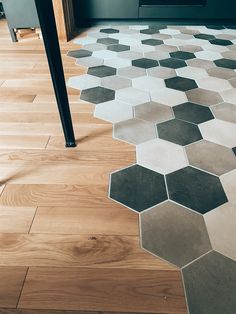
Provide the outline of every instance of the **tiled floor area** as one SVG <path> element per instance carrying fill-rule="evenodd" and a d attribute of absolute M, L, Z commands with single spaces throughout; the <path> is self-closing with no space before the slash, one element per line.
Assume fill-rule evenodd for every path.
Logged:
<path fill-rule="evenodd" d="M 114 124 L 113 138 L 136 145 L 137 164 L 124 169 L 119 169 L 111 174 L 110 181 L 109 197 L 136 212 L 140 213 L 140 233 L 142 248 L 181 268 L 190 314 L 234 314 L 236 306 L 236 166 L 236 27 L 212 26 L 112 25 L 88 29 L 87 37 L 76 39 L 75 43 L 84 47 L 67 53 L 76 60 L 76 64 L 87 67 L 87 74 L 68 79 L 68 87 L 81 90 L 81 99 L 96 104 L 94 116 Z"/>

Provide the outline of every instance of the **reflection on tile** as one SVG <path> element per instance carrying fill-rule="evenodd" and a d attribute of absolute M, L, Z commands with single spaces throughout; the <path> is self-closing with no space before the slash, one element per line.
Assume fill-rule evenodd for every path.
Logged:
<path fill-rule="evenodd" d="M 236 192 L 235 194 L 236 188 L 236 170 L 234 170 L 230 172 L 221 176 L 220 179 L 226 194 L 228 198 L 230 203 L 236 204 Z"/>
<path fill-rule="evenodd" d="M 174 113 L 176 118 L 178 119 L 197 124 L 213 119 L 215 118 L 208 107 L 188 102 L 187 102 L 174 107 L 173 108 Z"/>
<path fill-rule="evenodd" d="M 151 101 L 152 102 L 145 103 L 134 107 L 134 111 L 135 117 L 140 119 L 143 120 L 149 121 L 154 123 L 158 123 L 166 121 L 171 119 L 174 117 L 171 108 L 168 106 L 156 103 Z"/>
<path fill-rule="evenodd" d="M 94 116 L 103 120 L 108 121 L 114 123 L 127 120 L 133 118 L 133 112 L 132 107 L 127 104 L 126 103 L 115 100 L 111 101 L 110 101 L 103 103 L 101 103 L 96 106 Z"/>
<path fill-rule="evenodd" d="M 218 253 L 213 251 L 183 269 L 183 274 L 189 310 L 191 314 L 217 314 L 228 313 L 230 314 L 235 312 L 236 304 L 235 292 L 236 290 L 236 263 L 230 259 Z"/>
<path fill-rule="evenodd" d="M 167 185 L 170 199 L 189 208 L 190 208 L 199 213 L 204 214 L 228 201 L 219 179 L 218 177 L 212 175 L 200 170 L 191 167 L 187 167 L 182 169 L 175 172 L 171 173 L 166 176 L 167 181 Z"/>
<path fill-rule="evenodd" d="M 153 208 L 141 214 L 141 229 L 142 247 L 156 255 L 180 267 L 185 265 L 211 250 L 211 246 L 207 232 L 204 220 L 202 216 L 174 203 L 168 201 Z"/>
<path fill-rule="evenodd" d="M 148 208 L 158 204 L 167 199 L 167 196 L 164 178 L 162 175 L 138 165 L 135 165 L 130 167 L 114 173 L 111 175 L 110 196 L 113 199 L 129 207 L 138 212 L 140 212 Z"/>
<path fill-rule="evenodd" d="M 192 144 L 186 147 L 186 150 L 190 165 L 194 166 L 203 170 L 205 170 L 216 175 L 221 175 L 226 173 L 236 168 L 236 159 L 231 149 L 214 143 L 203 140 L 199 142 Z"/>

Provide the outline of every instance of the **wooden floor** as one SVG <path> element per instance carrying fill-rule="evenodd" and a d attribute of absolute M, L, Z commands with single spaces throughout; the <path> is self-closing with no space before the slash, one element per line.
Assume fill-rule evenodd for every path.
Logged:
<path fill-rule="evenodd" d="M 109 173 L 129 165 L 135 162 L 135 147 L 112 139 L 112 126 L 106 122 L 93 118 L 93 105 L 78 101 L 78 91 L 70 89 L 69 92 L 72 112 L 78 146 L 74 149 L 65 149 L 55 101 L 42 42 L 36 39 L 12 44 L 5 21 L 0 21 L 0 260 L 0 314 L 63 314 L 112 312 L 167 313 L 187 313 L 181 277 L 181 273 L 166 262 L 152 256 L 140 248 L 137 214 L 108 199 L 108 187 Z M 75 65 L 74 60 L 66 57 L 66 51 L 75 47 L 72 43 L 61 45 L 66 77 L 83 74 L 86 70 Z"/>

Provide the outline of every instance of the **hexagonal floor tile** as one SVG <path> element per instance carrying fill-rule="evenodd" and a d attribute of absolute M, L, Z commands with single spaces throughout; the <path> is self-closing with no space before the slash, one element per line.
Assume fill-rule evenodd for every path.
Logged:
<path fill-rule="evenodd" d="M 209 77 L 207 71 L 204 69 L 189 66 L 187 67 L 181 68 L 176 70 L 177 75 L 183 77 L 195 80 L 198 79 L 204 78 L 205 77 Z"/>
<path fill-rule="evenodd" d="M 100 29 L 101 34 L 102 33 L 111 34 L 115 33 L 119 33 L 119 31 L 120 30 L 111 28 L 108 28 L 104 29 Z"/>
<path fill-rule="evenodd" d="M 223 188 L 220 181 L 218 177 L 197 169 L 191 167 L 187 167 L 182 169 L 175 172 L 171 173 L 166 176 L 167 181 L 167 185 L 170 199 L 193 210 L 202 214 L 204 214 L 225 203 L 228 201 Z"/>
<path fill-rule="evenodd" d="M 204 89 L 198 88 L 186 92 L 186 95 L 189 101 L 193 103 L 196 103 L 202 105 L 209 106 L 218 104 L 222 102 L 223 102 L 223 100 L 219 93 L 212 91 L 211 91 Z"/>
<path fill-rule="evenodd" d="M 116 92 L 116 99 L 120 100 L 127 103 L 131 105 L 138 105 L 142 103 L 146 103 L 146 102 L 150 101 L 150 97 L 148 92 L 143 91 L 133 88 L 130 87 L 130 88 L 121 89 Z"/>
<path fill-rule="evenodd" d="M 132 144 L 139 144 L 155 138 L 157 137 L 155 126 L 153 123 L 137 119 L 132 119 L 124 121 L 123 121 L 114 125 L 114 137 L 116 138 Z"/>
<path fill-rule="evenodd" d="M 187 102 L 174 107 L 173 108 L 174 113 L 176 118 L 178 119 L 197 124 L 202 123 L 209 120 L 214 119 L 214 117 L 211 111 L 208 107 L 188 102 Z"/>
<path fill-rule="evenodd" d="M 145 53 L 144 52 L 144 57 L 147 58 L 156 60 L 160 60 L 165 59 L 169 57 L 169 53 L 161 51 L 153 51 Z"/>
<path fill-rule="evenodd" d="M 232 60 L 223 58 L 221 59 L 215 60 L 214 62 L 216 65 L 217 66 L 230 69 L 236 69 L 236 60 Z"/>
<path fill-rule="evenodd" d="M 86 89 L 81 92 L 80 99 L 82 100 L 96 104 L 109 101 L 115 99 L 115 91 L 101 87 L 93 87 L 95 88 Z"/>
<path fill-rule="evenodd" d="M 186 91 L 197 88 L 198 86 L 194 80 L 182 77 L 177 77 L 179 76 L 171 78 L 165 80 L 166 87 L 177 90 L 182 91 Z"/>
<path fill-rule="evenodd" d="M 215 119 L 203 123 L 199 125 L 203 138 L 207 140 L 227 147 L 232 148 L 236 146 L 236 136 L 235 138 L 236 130 L 236 124 L 217 119 Z"/>
<path fill-rule="evenodd" d="M 117 44 L 119 43 L 119 40 L 112 38 L 99 38 L 98 40 L 97 38 L 97 43 L 99 43 L 103 44 L 107 46 Z"/>
<path fill-rule="evenodd" d="M 217 92 L 222 92 L 226 90 L 232 89 L 232 87 L 230 83 L 226 80 L 214 77 L 207 77 L 197 80 L 197 83 L 200 88 Z"/>
<path fill-rule="evenodd" d="M 149 121 L 154 123 L 163 122 L 171 119 L 174 117 L 171 108 L 168 106 L 156 103 L 151 101 L 152 102 L 145 103 L 134 107 L 134 114 L 136 118 L 138 118 L 142 120 Z"/>
<path fill-rule="evenodd" d="M 172 107 L 173 106 L 183 103 L 187 102 L 187 98 L 184 92 L 179 91 L 167 88 L 164 88 L 157 91 L 151 92 L 151 99 L 161 104 L 167 105 Z"/>
<path fill-rule="evenodd" d="M 236 123 L 236 106 L 232 104 L 228 103 L 223 103 L 212 107 L 211 110 L 212 110 L 214 114 L 217 119 L 224 120 L 229 122 Z"/>
<path fill-rule="evenodd" d="M 107 50 L 101 50 L 93 52 L 93 57 L 99 58 L 104 60 L 116 58 L 117 54 L 116 52 Z"/>
<path fill-rule="evenodd" d="M 155 39 L 144 39 L 146 40 L 142 40 L 142 44 L 146 45 L 155 46 L 160 45 L 165 43 L 161 40 Z"/>
<path fill-rule="evenodd" d="M 149 76 L 144 76 L 132 80 L 132 86 L 137 89 L 143 90 L 149 92 L 165 87 L 165 85 L 164 80 L 163 80 L 159 78 Z"/>
<path fill-rule="evenodd" d="M 130 46 L 126 45 L 118 44 L 114 45 L 112 45 L 108 46 L 108 50 L 116 52 L 121 52 L 130 50 Z"/>
<path fill-rule="evenodd" d="M 201 33 L 202 34 L 195 34 L 194 37 L 199 39 L 208 40 L 208 41 L 211 40 L 215 39 L 215 36 L 213 35 Z"/>
<path fill-rule="evenodd" d="M 176 75 L 176 73 L 174 69 L 167 68 L 159 66 L 160 67 L 156 67 L 148 69 L 147 68 L 147 72 L 148 76 L 151 76 L 163 79 L 166 79 L 171 77 L 175 77 Z"/>
<path fill-rule="evenodd" d="M 157 127 L 158 137 L 165 140 L 184 146 L 202 139 L 202 137 L 197 125 L 183 121 L 175 119 L 173 119 L 168 121 L 157 124 Z"/>
<path fill-rule="evenodd" d="M 131 66 L 131 60 L 115 57 L 117 58 L 109 59 L 104 61 L 104 65 L 106 65 L 117 69 L 120 68 L 125 68 Z"/>
<path fill-rule="evenodd" d="M 142 68 L 139 68 L 134 66 L 130 66 L 130 67 L 121 68 L 117 70 L 117 74 L 123 77 L 129 78 L 131 79 L 143 76 L 145 76 L 146 72 L 146 70 Z"/>
<path fill-rule="evenodd" d="M 180 267 L 182 267 L 211 250 L 211 246 L 204 220 L 202 216 L 174 203 L 167 201 L 141 214 L 141 231 L 142 247 L 147 250 L 156 255 Z"/>
<path fill-rule="evenodd" d="M 125 205 L 138 212 L 141 212 L 146 209 L 162 202 L 167 199 L 167 194 L 165 185 L 164 176 L 160 174 L 145 168 L 138 165 L 135 165 L 130 167 L 114 173 L 111 175 L 110 190 L 110 197 L 115 200 Z"/>
<path fill-rule="evenodd" d="M 232 89 L 222 92 L 222 94 L 221 94 L 224 100 L 225 101 L 236 105 L 236 88 L 232 88 Z"/>
<path fill-rule="evenodd" d="M 201 46 L 190 44 L 188 45 L 187 43 L 186 45 L 180 46 L 179 47 L 180 50 L 183 51 L 195 53 L 196 52 L 201 51 L 203 50 Z"/>
<path fill-rule="evenodd" d="M 87 57 L 83 58 L 80 58 L 76 60 L 76 64 L 79 65 L 86 67 L 93 67 L 103 65 L 103 59 L 94 57 Z"/>
<path fill-rule="evenodd" d="M 186 62 L 183 60 L 172 58 L 167 58 L 169 59 L 160 60 L 159 62 L 161 66 L 169 68 L 176 69 L 181 68 L 187 66 Z"/>
<path fill-rule="evenodd" d="M 75 76 L 69 78 L 67 82 L 67 86 L 72 88 L 81 90 L 90 88 L 98 86 L 101 84 L 101 79 L 93 76 L 86 74 L 85 75 Z"/>
<path fill-rule="evenodd" d="M 128 59 L 129 60 L 133 60 L 137 59 L 142 58 L 143 54 L 138 52 L 132 51 L 129 50 L 129 51 L 118 52 L 117 55 L 120 58 Z"/>
<path fill-rule="evenodd" d="M 108 66 L 102 65 L 101 66 L 93 67 L 89 68 L 88 70 L 88 74 L 98 77 L 102 78 L 104 77 L 111 76 L 116 74 L 116 69 Z"/>
<path fill-rule="evenodd" d="M 103 120 L 115 123 L 133 118 L 133 112 L 132 107 L 125 103 L 120 101 L 114 100 L 98 104 L 95 109 L 94 116 Z"/>
<path fill-rule="evenodd" d="M 184 60 L 186 60 L 196 58 L 196 55 L 195 57 L 194 53 L 183 51 L 178 51 L 170 53 L 170 56 L 173 58 Z"/>
<path fill-rule="evenodd" d="M 137 59 L 132 61 L 132 65 L 136 67 L 142 68 L 146 69 L 158 66 L 158 62 L 156 60 L 145 58 L 140 58 L 142 59 Z"/>
<path fill-rule="evenodd" d="M 79 58 L 88 57 L 92 55 L 92 52 L 87 50 L 81 49 L 77 50 L 69 51 L 67 54 L 67 56 L 75 58 Z"/>
<path fill-rule="evenodd" d="M 236 244 L 235 246 L 236 232 L 235 224 L 236 218 L 236 206 L 229 203 L 227 203 L 208 213 L 204 216 L 207 228 L 213 248 L 213 249 L 226 256 L 236 261 Z"/>
<path fill-rule="evenodd" d="M 199 59 L 195 58 L 197 59 L 191 59 L 186 61 L 186 62 L 188 66 L 200 68 L 205 69 L 209 69 L 217 66 L 213 63 L 213 61 L 206 60 L 202 59 Z"/>
<path fill-rule="evenodd" d="M 137 154 L 137 162 L 138 164 L 163 174 L 166 174 L 187 166 L 188 162 L 183 148 L 180 146 L 164 140 L 159 139 L 155 139 L 150 141 L 143 143 L 137 146 L 136 150 Z"/>
<path fill-rule="evenodd" d="M 211 42 L 210 43 L 214 45 L 226 46 L 233 45 L 233 43 L 231 41 L 222 39 L 213 39 L 209 41 Z"/>
<path fill-rule="evenodd" d="M 133 82 L 129 79 L 123 77 L 117 76 L 108 76 L 110 77 L 105 77 L 101 79 L 101 86 L 103 86 L 103 87 L 115 90 L 123 89 L 129 87 L 131 87 L 132 83 Z"/>
<path fill-rule="evenodd" d="M 203 50 L 205 51 L 196 52 L 195 54 L 197 58 L 205 60 L 213 61 L 218 59 L 221 58 L 221 54 L 219 52 L 211 51 L 207 51 Z"/>
<path fill-rule="evenodd" d="M 208 69 L 207 72 L 209 76 L 211 76 L 227 80 L 231 79 L 236 77 L 236 72 L 234 70 L 225 68 L 217 67 L 213 67 L 215 68 Z"/>
<path fill-rule="evenodd" d="M 186 147 L 186 151 L 189 161 L 190 165 L 194 166 L 203 170 L 205 170 L 216 175 L 221 175 L 226 173 L 236 168 L 236 159 L 232 150 L 226 147 L 204 140 L 199 142 L 192 144 Z"/>
<path fill-rule="evenodd" d="M 229 313 L 234 313 L 236 306 L 236 300 L 235 296 L 236 286 L 236 263 L 230 259 L 214 251 L 207 254 L 198 260 L 183 269 L 183 275 L 189 309 L 189 313 L 196 314 L 200 313 L 205 314 L 212 313 L 216 314 Z"/>
<path fill-rule="evenodd" d="M 146 34 L 150 34 L 151 35 L 159 33 L 161 29 L 165 29 L 166 27 L 167 26 L 156 25 L 152 25 L 150 26 L 146 29 L 141 30 L 140 33 Z"/>
<path fill-rule="evenodd" d="M 235 194 L 236 188 L 236 170 L 234 170 L 230 172 L 221 176 L 220 179 L 224 189 L 228 198 L 230 203 L 236 204 L 236 192 Z"/>

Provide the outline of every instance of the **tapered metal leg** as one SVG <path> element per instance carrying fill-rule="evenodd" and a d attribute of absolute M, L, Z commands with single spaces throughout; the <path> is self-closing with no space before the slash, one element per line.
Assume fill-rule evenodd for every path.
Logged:
<path fill-rule="evenodd" d="M 75 147 L 76 145 L 73 128 L 68 98 L 65 81 L 63 68 L 59 44 L 54 13 L 53 8 L 52 0 L 35 0 L 37 10 L 42 33 L 49 66 L 52 79 L 57 102 L 65 138 L 66 143 L 66 147 Z"/>

